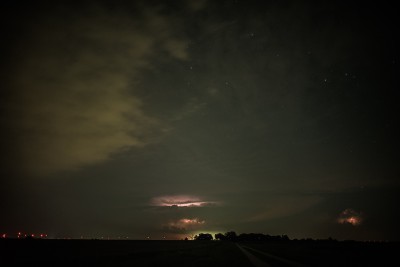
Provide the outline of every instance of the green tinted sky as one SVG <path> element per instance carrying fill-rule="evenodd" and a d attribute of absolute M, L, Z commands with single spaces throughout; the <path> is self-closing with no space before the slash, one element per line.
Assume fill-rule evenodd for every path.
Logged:
<path fill-rule="evenodd" d="M 399 189 L 398 147 L 398 48 L 395 12 L 392 6 L 342 3 L 239 1 L 91 1 L 79 4 L 40 2 L 26 3 L 17 1 L 12 4 L 2 4 L 1 101 L 2 148 L 0 232 L 47 232 L 54 237 L 69 236 L 128 236 L 132 238 L 180 238 L 201 231 L 263 232 L 269 234 L 287 234 L 291 237 L 354 239 L 399 239 L 397 206 Z"/>

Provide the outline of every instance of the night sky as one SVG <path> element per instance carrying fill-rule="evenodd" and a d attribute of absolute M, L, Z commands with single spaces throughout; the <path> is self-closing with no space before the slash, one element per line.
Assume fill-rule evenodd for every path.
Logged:
<path fill-rule="evenodd" d="M 0 102 L 1 108 L 0 233 L 47 233 L 51 237 L 63 237 L 153 239 L 180 239 L 201 232 L 260 232 L 271 235 L 286 234 L 291 238 L 326 238 L 366 240 L 400 240 L 398 227 L 400 194 L 398 154 L 399 76 L 398 8 L 387 4 L 343 1 L 231 1 L 84 1 L 77 3 L 62 1 L 5 1 L 1 3 Z"/>

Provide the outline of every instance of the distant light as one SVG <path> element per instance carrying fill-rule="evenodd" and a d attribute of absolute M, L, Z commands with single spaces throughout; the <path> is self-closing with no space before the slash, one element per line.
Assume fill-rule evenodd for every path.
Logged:
<path fill-rule="evenodd" d="M 34 237 L 36 235 L 32 234 L 31 233 L 31 237 Z"/>
<path fill-rule="evenodd" d="M 4 234 L 3 233 L 2 238 L 6 238 L 6 234 Z"/>
<path fill-rule="evenodd" d="M 352 209 L 345 209 L 339 216 L 338 220 L 337 218 L 338 223 L 343 224 L 350 224 L 354 226 L 357 226 L 361 224 L 363 220 L 362 213 L 360 212 L 355 211 Z"/>

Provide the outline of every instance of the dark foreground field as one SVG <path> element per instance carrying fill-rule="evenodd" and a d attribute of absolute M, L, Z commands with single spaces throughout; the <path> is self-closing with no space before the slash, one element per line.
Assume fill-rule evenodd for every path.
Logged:
<path fill-rule="evenodd" d="M 0 261 L 6 261 L 9 265 L 2 265 L 0 262 L 0 266 L 10 266 L 18 264 L 22 264 L 26 266 L 44 266 L 132 266 L 170 266 L 174 267 L 179 266 L 252 266 L 244 255 L 239 251 L 234 243 L 190 241 L 125 241 L 91 240 L 0 240 L 1 244 Z"/>
<path fill-rule="evenodd" d="M 268 262 L 270 266 L 346 266 L 376 266 L 400 266 L 399 258 L 400 248 L 400 244 L 396 243 L 346 242 L 310 241 L 293 241 L 289 242 L 261 243 L 242 243 L 241 246 L 247 248 L 254 256 L 263 261 Z"/>
<path fill-rule="evenodd" d="M 397 243 L 367 243 L 345 242 L 299 242 L 269 243 L 243 243 L 237 244 L 232 242 L 210 241 L 113 241 L 91 240 L 28 240 L 2 239 L 0 243 L 0 266 L 174 266 L 254 266 L 258 261 L 259 266 L 399 266 L 397 254 L 400 250 Z"/>

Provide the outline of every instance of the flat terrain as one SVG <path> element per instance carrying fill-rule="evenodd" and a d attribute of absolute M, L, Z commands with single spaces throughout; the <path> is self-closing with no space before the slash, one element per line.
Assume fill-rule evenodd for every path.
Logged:
<path fill-rule="evenodd" d="M 400 247 L 398 243 L 370 243 L 348 242 L 272 242 L 265 243 L 249 242 L 242 242 L 238 244 L 232 242 L 210 241 L 140 241 L 72 240 L 30 240 L 0 239 L 0 266 L 174 266 L 276 266 L 399 266 L 397 254 Z"/>
<path fill-rule="evenodd" d="M 259 259 L 270 264 L 272 266 L 353 266 L 400 266 L 398 254 L 400 251 L 400 243 L 383 243 L 361 242 L 338 242 L 316 241 L 292 241 L 290 242 L 241 243 L 241 246 L 245 248 Z"/>
<path fill-rule="evenodd" d="M 245 256 L 240 251 L 234 243 L 226 242 L 198 241 L 134 241 L 82 240 L 11 240 L 0 240 L 0 266 L 15 266 L 20 263 L 23 266 L 138 266 L 170 266 L 174 267 L 181 266 L 252 266 Z M 4 262 L 8 263 L 3 265 Z"/>

